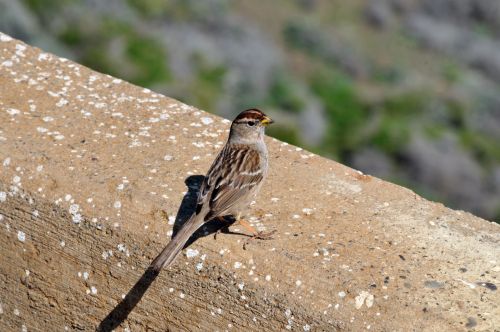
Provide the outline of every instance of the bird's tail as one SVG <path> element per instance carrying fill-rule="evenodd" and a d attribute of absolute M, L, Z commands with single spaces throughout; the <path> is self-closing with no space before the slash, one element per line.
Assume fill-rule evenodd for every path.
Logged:
<path fill-rule="evenodd" d="M 181 228 L 157 257 L 153 261 L 148 269 L 155 271 L 153 272 L 159 273 L 161 269 L 170 265 L 174 261 L 181 251 L 193 233 L 204 223 L 204 219 L 201 213 L 194 213 L 187 222 L 183 224 Z"/>

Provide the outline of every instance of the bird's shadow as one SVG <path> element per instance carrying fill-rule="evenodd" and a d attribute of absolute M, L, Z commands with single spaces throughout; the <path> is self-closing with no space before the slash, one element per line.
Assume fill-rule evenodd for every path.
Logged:
<path fill-rule="evenodd" d="M 96 330 L 99 331 L 111 331 L 119 326 L 125 320 L 141 299 L 145 293 L 160 273 L 148 268 L 119 304 L 102 320 Z M 185 195 L 178 210 L 173 230 L 173 238 L 181 227 L 190 217 L 195 212 L 199 188 L 203 182 L 204 176 L 200 175 L 194 175 L 186 178 L 185 183 L 188 187 L 188 191 Z M 224 217 L 225 223 L 218 220 L 213 220 L 206 223 L 192 235 L 184 247 L 185 248 L 189 246 L 199 238 L 221 231 L 225 233 L 244 235 L 247 234 L 229 232 L 228 228 L 235 220 L 230 216 Z"/>

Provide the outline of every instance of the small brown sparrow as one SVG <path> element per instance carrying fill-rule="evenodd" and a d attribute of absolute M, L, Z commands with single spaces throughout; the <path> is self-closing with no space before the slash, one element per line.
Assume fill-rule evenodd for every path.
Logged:
<path fill-rule="evenodd" d="M 274 121 L 258 109 L 248 109 L 239 114 L 232 123 L 228 139 L 225 145 L 213 162 L 199 190 L 197 201 L 196 210 L 163 250 L 150 265 L 150 269 L 156 272 L 169 265 L 173 262 L 194 232 L 203 224 L 213 219 L 231 215 L 247 229 L 250 225 L 240 219 L 243 213 L 259 191 L 268 171 L 268 153 L 264 138 L 265 127 Z M 265 234 L 255 232 L 252 228 L 255 238 Z"/>

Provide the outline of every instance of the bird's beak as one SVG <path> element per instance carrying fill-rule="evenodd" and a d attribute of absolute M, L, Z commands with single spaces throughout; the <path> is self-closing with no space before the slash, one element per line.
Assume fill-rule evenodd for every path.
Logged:
<path fill-rule="evenodd" d="M 261 120 L 261 124 L 264 126 L 266 126 L 275 122 L 269 117 L 267 116 L 263 116 L 265 117 Z"/>

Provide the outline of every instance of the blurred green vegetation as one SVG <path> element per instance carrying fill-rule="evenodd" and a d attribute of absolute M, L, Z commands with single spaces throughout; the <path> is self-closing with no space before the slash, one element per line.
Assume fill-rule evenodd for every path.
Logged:
<path fill-rule="evenodd" d="M 311 86 L 314 93 L 323 101 L 328 119 L 328 129 L 323 148 L 330 149 L 329 153 L 342 159 L 343 155 L 352 151 L 358 146 L 363 135 L 358 134 L 366 122 L 369 114 L 367 106 L 362 102 L 356 92 L 350 79 L 341 73 L 332 71 L 330 72 L 314 75 L 311 82 Z"/>
<path fill-rule="evenodd" d="M 293 85 L 293 78 L 289 77 L 285 75 L 278 75 L 271 85 L 269 92 L 268 99 L 263 102 L 267 105 L 274 108 L 287 110 L 288 112 L 297 113 L 301 111 L 304 108 L 305 104 L 301 97 L 299 92 L 297 91 L 297 87 Z"/>
<path fill-rule="evenodd" d="M 392 169 L 389 180 L 409 187 L 429 198 L 455 203 L 448 195 L 431 185 L 414 182 L 403 161 L 411 151 L 407 148 L 415 137 L 424 138 L 432 149 L 434 143 L 451 136 L 458 142 L 458 153 L 479 164 L 485 174 L 500 166 L 500 146 L 498 138 L 474 126 L 470 115 L 477 111 L 477 106 L 466 92 L 479 81 L 462 63 L 453 58 L 430 54 L 421 48 L 417 40 L 395 28 L 377 31 L 363 21 L 359 3 L 321 1 L 308 3 L 306 12 L 300 2 L 279 1 L 254 5 L 246 1 L 146 0 L 127 0 L 115 6 L 126 8 L 119 15 L 111 11 L 102 13 L 85 7 L 86 0 L 22 0 L 45 29 L 49 30 L 77 61 L 94 69 L 161 92 L 208 111 L 218 112 L 221 104 L 231 104 L 234 109 L 257 106 L 279 115 L 283 121 L 269 128 L 268 134 L 295 145 L 306 146 L 301 121 L 307 121 L 303 114 L 318 102 L 325 130 L 318 143 L 308 143 L 308 149 L 350 165 L 358 150 L 372 149 L 385 158 Z M 231 46 L 219 53 L 212 50 L 225 44 L 219 41 L 226 39 L 240 40 L 244 36 L 272 42 L 267 44 L 252 39 L 251 48 L 261 44 L 274 50 L 268 54 L 261 52 L 264 57 L 279 53 L 278 66 L 264 75 L 265 79 L 256 83 L 246 79 L 256 67 L 246 67 L 245 62 L 259 62 L 262 58 L 250 56 L 241 61 L 244 54 L 238 51 L 243 44 Z M 160 32 L 178 28 L 185 36 L 201 42 L 207 51 L 195 49 L 186 39 L 187 47 L 169 42 Z M 190 69 L 180 78 L 172 66 L 174 54 L 183 56 Z M 479 23 L 473 28 L 482 36 L 491 35 L 491 26 Z M 500 219 L 500 199 L 497 208 L 486 216 Z"/>
<path fill-rule="evenodd" d="M 210 110 L 215 110 L 217 101 L 219 100 L 221 95 L 224 81 L 224 77 L 226 73 L 226 69 L 224 66 L 214 65 L 209 65 L 200 54 L 198 54 L 193 57 L 193 64 L 196 70 L 195 80 L 190 90 L 193 91 L 193 95 L 189 100 L 194 102 L 199 108 Z"/>
<path fill-rule="evenodd" d="M 151 37 L 143 35 L 134 29 L 126 22 L 111 18 L 105 18 L 93 25 L 80 26 L 76 25 L 68 25 L 59 35 L 60 40 L 68 46 L 77 50 L 80 61 L 85 65 L 108 74 L 121 77 L 135 84 L 146 86 L 167 82 L 172 78 L 168 65 L 168 59 L 165 47 Z M 122 50 L 118 58 L 110 48 L 118 40 Z"/>

